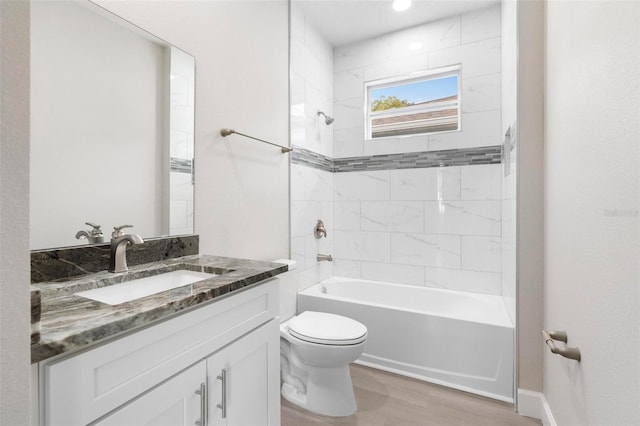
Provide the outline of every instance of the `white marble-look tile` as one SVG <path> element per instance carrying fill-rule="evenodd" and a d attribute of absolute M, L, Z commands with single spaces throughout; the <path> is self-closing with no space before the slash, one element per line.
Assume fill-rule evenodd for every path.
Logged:
<path fill-rule="evenodd" d="M 297 73 L 291 72 L 290 77 L 290 81 L 291 101 L 292 105 L 303 104 L 305 101 L 305 80 L 301 75 Z"/>
<path fill-rule="evenodd" d="M 474 165 L 461 167 L 461 199 L 466 200 L 500 200 L 502 197 L 502 175 L 501 164 L 492 164 L 490 165 Z"/>
<path fill-rule="evenodd" d="M 333 49 L 318 32 L 311 22 L 309 20 L 305 20 L 305 36 L 304 43 L 306 47 L 318 60 L 318 61 L 323 67 L 331 69 L 333 68 Z"/>
<path fill-rule="evenodd" d="M 329 230 L 333 231 L 334 227 L 333 202 L 334 201 L 320 201 L 320 209 L 314 219 L 321 219 L 325 223 L 325 227 Z"/>
<path fill-rule="evenodd" d="M 460 199 L 460 167 L 438 167 L 434 168 L 409 169 L 393 170 L 389 172 L 390 180 L 390 198 L 393 200 L 456 200 Z"/>
<path fill-rule="evenodd" d="M 331 201 L 292 201 L 291 206 L 291 233 L 292 237 L 304 236 L 312 234 L 317 220 L 322 219 L 329 230 L 333 228 L 333 209 Z"/>
<path fill-rule="evenodd" d="M 424 228 L 424 202 L 416 201 L 364 201 L 361 204 L 361 230 L 366 231 L 409 232 L 422 233 Z"/>
<path fill-rule="evenodd" d="M 298 275 L 299 281 L 299 291 L 302 291 L 318 283 L 322 274 L 319 266 L 316 265 L 307 269 L 300 271 Z"/>
<path fill-rule="evenodd" d="M 304 77 L 305 81 L 310 82 L 318 87 L 320 80 L 320 74 L 321 68 L 320 63 L 317 58 L 313 55 L 300 39 L 296 38 L 292 38 L 290 43 L 291 53 L 291 71 Z"/>
<path fill-rule="evenodd" d="M 391 52 L 391 57 L 406 57 L 424 53 L 430 51 L 458 45 L 460 44 L 460 15 L 448 18 L 413 27 L 393 33 L 389 34 L 389 40 Z M 414 43 L 419 43 L 422 45 L 421 49 L 412 48 Z"/>
<path fill-rule="evenodd" d="M 305 236 L 304 245 L 305 243 L 305 269 L 315 266 L 319 263 L 317 260 L 317 254 L 331 254 L 333 251 L 333 239 L 331 231 L 326 238 L 317 239 L 313 234 Z"/>
<path fill-rule="evenodd" d="M 320 262 L 317 267 L 316 271 L 316 283 L 320 282 L 329 278 L 333 276 L 334 272 L 333 268 L 334 266 L 333 262 Z"/>
<path fill-rule="evenodd" d="M 335 100 L 363 97 L 364 83 L 364 68 L 361 67 L 334 73 L 334 79 L 333 96 Z"/>
<path fill-rule="evenodd" d="M 391 233 L 391 263 L 398 264 L 452 268 L 460 268 L 461 256 L 460 236 L 402 233 Z"/>
<path fill-rule="evenodd" d="M 371 280 L 410 285 L 424 286 L 424 268 L 420 266 L 402 265 L 368 262 L 362 262 L 361 269 L 361 278 Z"/>
<path fill-rule="evenodd" d="M 305 242 L 306 236 L 302 236 L 298 237 L 291 237 L 291 258 L 296 261 L 298 270 L 305 270 Z"/>
<path fill-rule="evenodd" d="M 429 144 L 430 150 L 442 150 L 464 148 L 486 146 L 499 145 L 502 140 L 500 129 L 501 125 L 501 114 L 499 109 L 495 110 L 462 114 L 462 131 L 449 132 L 430 135 L 429 140 Z"/>
<path fill-rule="evenodd" d="M 335 129 L 333 134 L 334 136 L 334 158 L 339 158 L 363 156 L 364 154 L 363 148 L 364 130 L 362 127 L 353 127 L 355 128 Z"/>
<path fill-rule="evenodd" d="M 489 7 L 469 12 L 461 15 L 461 43 L 467 43 L 501 36 L 501 4 L 497 3 Z"/>
<path fill-rule="evenodd" d="M 425 134 L 409 137 L 387 138 L 382 138 L 367 140 L 364 141 L 364 155 L 378 155 L 400 153 L 429 151 L 429 136 Z"/>
<path fill-rule="evenodd" d="M 500 109 L 501 103 L 501 79 L 500 74 L 493 74 L 478 77 L 468 78 L 462 78 L 462 92 L 461 105 L 463 113 L 468 113 L 477 112 Z"/>
<path fill-rule="evenodd" d="M 290 191 L 292 201 L 305 201 L 305 172 L 308 167 L 301 165 L 291 163 L 290 180 Z"/>
<path fill-rule="evenodd" d="M 353 128 L 364 128 L 364 105 L 362 97 L 357 97 L 353 98 L 336 100 L 333 107 L 334 108 L 335 120 L 332 125 L 334 130 Z"/>
<path fill-rule="evenodd" d="M 334 275 L 339 277 L 354 278 L 361 278 L 360 268 L 361 262 L 353 260 L 345 259 L 337 259 L 334 257 L 333 265 Z"/>
<path fill-rule="evenodd" d="M 293 200 L 291 203 L 291 237 L 299 237 L 309 234 L 308 227 L 310 221 L 308 212 L 310 209 L 309 204 L 313 202 L 305 201 L 299 201 Z"/>
<path fill-rule="evenodd" d="M 359 201 L 334 201 L 334 228 L 338 230 L 360 231 L 361 212 L 360 203 Z"/>
<path fill-rule="evenodd" d="M 378 232 L 350 231 L 342 231 L 336 230 L 334 233 L 334 249 L 335 257 L 340 259 L 363 260 L 388 263 L 390 260 L 390 233 Z"/>
<path fill-rule="evenodd" d="M 334 71 L 342 71 L 355 68 L 362 66 L 387 61 L 390 57 L 390 43 L 389 38 L 385 36 L 381 36 L 363 41 L 354 43 L 344 46 L 338 47 L 334 49 Z"/>
<path fill-rule="evenodd" d="M 424 201 L 425 233 L 438 234 L 467 235 L 492 236 L 501 236 L 501 201 L 475 201 Z"/>
<path fill-rule="evenodd" d="M 304 167 L 304 200 L 333 201 L 333 173 L 315 168 L 308 167 Z"/>
<path fill-rule="evenodd" d="M 294 125 L 292 122 L 291 131 L 291 144 L 296 145 L 301 147 L 305 147 L 306 143 L 306 131 L 304 126 L 300 127 L 294 127 Z"/>
<path fill-rule="evenodd" d="M 290 36 L 297 38 L 304 43 L 304 35 L 305 17 L 302 11 L 294 1 L 291 5 L 291 11 Z"/>
<path fill-rule="evenodd" d="M 334 201 L 352 201 L 363 200 L 367 201 L 384 200 L 389 200 L 389 171 L 373 171 L 369 172 L 350 172 L 336 173 L 334 176 Z"/>
<path fill-rule="evenodd" d="M 169 204 L 170 218 L 170 226 L 172 230 L 177 229 L 186 229 L 188 225 L 187 216 L 187 211 L 188 209 L 186 200 L 180 200 L 172 199 Z"/>
<path fill-rule="evenodd" d="M 171 143 L 170 144 L 170 156 L 175 158 L 190 159 L 189 153 L 190 137 L 190 133 L 185 131 L 172 130 L 170 132 Z"/>
<path fill-rule="evenodd" d="M 383 79 L 405 75 L 429 69 L 428 56 L 427 52 L 422 52 L 414 56 L 399 58 L 369 65 L 364 68 L 364 81 L 368 82 Z M 363 86 L 361 89 L 361 96 L 364 96 Z"/>
<path fill-rule="evenodd" d="M 462 265 L 461 269 L 475 271 L 494 272 L 501 273 L 501 237 L 469 236 L 462 236 Z"/>
<path fill-rule="evenodd" d="M 435 51 L 429 53 L 429 66 L 431 69 L 457 64 L 461 64 L 461 75 L 463 79 L 466 78 L 498 73 L 501 73 L 501 38 L 495 38 Z"/>
<path fill-rule="evenodd" d="M 424 267 L 425 278 L 424 285 L 430 287 L 434 287 L 462 291 L 494 295 L 501 295 L 500 277 L 500 273 L 470 271 L 454 269 L 436 268 Z"/>

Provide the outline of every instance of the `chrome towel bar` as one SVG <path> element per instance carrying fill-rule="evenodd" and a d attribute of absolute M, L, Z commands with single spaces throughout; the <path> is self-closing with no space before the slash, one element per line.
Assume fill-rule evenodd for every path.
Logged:
<path fill-rule="evenodd" d="M 562 347 L 560 348 L 556 346 L 554 340 L 561 341 L 567 343 L 568 339 L 567 334 L 565 331 L 542 330 L 543 337 L 551 352 L 555 354 L 558 354 L 564 357 L 575 360 L 579 362 L 581 361 L 581 354 L 579 348 L 567 347 Z"/>
<path fill-rule="evenodd" d="M 228 128 L 224 128 L 220 130 L 220 134 L 224 137 L 228 136 L 235 133 L 236 134 L 252 139 L 271 145 L 281 148 L 282 153 L 286 153 L 294 150 L 291 148 L 287 147 L 274 143 L 258 138 L 245 134 L 238 132 L 233 129 Z"/>

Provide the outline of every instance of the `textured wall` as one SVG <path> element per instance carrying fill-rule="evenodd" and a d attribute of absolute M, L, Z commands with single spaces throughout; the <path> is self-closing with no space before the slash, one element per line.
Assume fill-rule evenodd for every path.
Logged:
<path fill-rule="evenodd" d="M 30 320 L 28 223 L 29 187 L 29 3 L 20 1 L 1 1 L 0 7 L 0 230 L 0 425 L 29 425 L 30 395 Z"/>
<path fill-rule="evenodd" d="M 568 345 L 580 347 L 583 362 L 577 363 L 544 351 L 544 392 L 558 425 L 640 425 L 640 280 L 638 266 L 640 239 L 638 221 L 639 197 L 640 85 L 640 6 L 638 2 L 598 2 L 548 2 L 546 12 L 546 84 L 545 109 L 546 133 L 545 156 L 545 301 L 544 327 L 568 331 Z"/>

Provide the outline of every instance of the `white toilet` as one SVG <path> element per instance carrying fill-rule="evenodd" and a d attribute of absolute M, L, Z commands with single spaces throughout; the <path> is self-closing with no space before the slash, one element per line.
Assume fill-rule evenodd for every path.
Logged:
<path fill-rule="evenodd" d="M 320 312 L 306 311 L 280 324 L 281 344 L 281 358 L 282 396 L 292 403 L 304 409 L 318 414 L 337 417 L 352 415 L 357 409 L 348 365 L 362 355 L 367 334 L 367 328 L 357 321 L 343 316 Z"/>

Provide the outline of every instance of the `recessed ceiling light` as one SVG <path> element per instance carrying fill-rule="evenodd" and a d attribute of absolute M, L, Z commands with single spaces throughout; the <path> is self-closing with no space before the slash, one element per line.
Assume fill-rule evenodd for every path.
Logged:
<path fill-rule="evenodd" d="M 403 11 L 408 9 L 411 5 L 412 1 L 410 0 L 394 0 L 393 4 L 392 5 L 393 9 L 397 11 Z"/>

